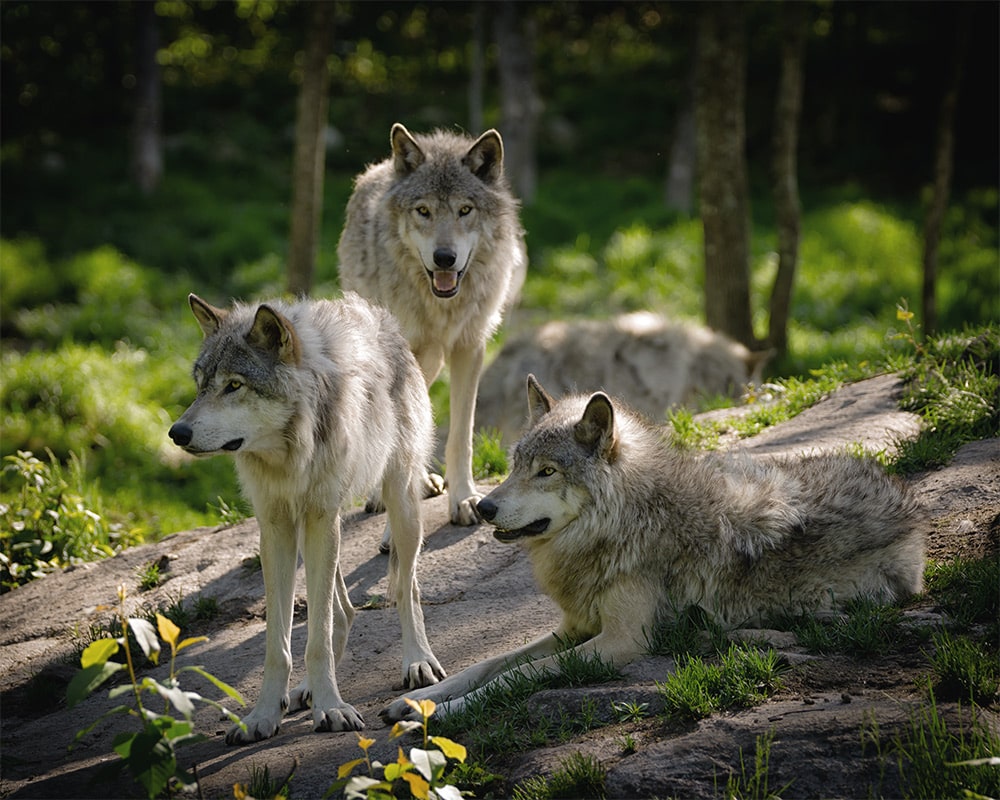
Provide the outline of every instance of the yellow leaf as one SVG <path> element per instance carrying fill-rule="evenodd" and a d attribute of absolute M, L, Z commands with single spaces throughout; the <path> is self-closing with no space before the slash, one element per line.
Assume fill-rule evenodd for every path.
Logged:
<path fill-rule="evenodd" d="M 359 732 L 358 737 L 358 745 L 362 750 L 366 752 L 371 745 L 375 743 L 375 739 L 363 737 Z"/>
<path fill-rule="evenodd" d="M 417 773 L 413 772 L 409 772 L 401 776 L 409 784 L 412 795 L 419 800 L 427 800 L 429 796 L 430 785 L 424 778 Z"/>
<path fill-rule="evenodd" d="M 425 719 L 429 718 L 435 712 L 436 706 L 435 702 L 428 699 L 419 701 L 415 701 L 409 698 L 404 698 L 405 702 Z"/>
<path fill-rule="evenodd" d="M 360 764 L 366 761 L 362 758 L 353 760 L 341 765 L 338 770 L 338 779 L 342 779 L 348 776 L 353 769 Z"/>
<path fill-rule="evenodd" d="M 389 736 L 390 740 L 400 737 L 409 732 L 422 728 L 422 723 L 414 721 L 403 720 L 394 724 Z"/>
<path fill-rule="evenodd" d="M 902 308 L 897 308 L 897 320 L 904 321 L 908 321 L 913 318 L 914 312 L 906 310 Z"/>
<path fill-rule="evenodd" d="M 177 646 L 176 651 L 179 652 L 187 647 L 204 641 L 208 641 L 208 636 L 200 636 L 198 637 L 190 637 L 180 642 Z"/>
<path fill-rule="evenodd" d="M 170 620 L 159 613 L 156 614 L 158 632 L 161 638 L 170 644 L 172 648 L 176 646 L 177 640 L 180 633 L 179 627 Z"/>
<path fill-rule="evenodd" d="M 464 763 L 467 755 L 467 751 L 466 747 L 445 737 L 435 736 L 431 736 L 430 741 L 437 745 L 447 758 L 454 759 Z"/>
<path fill-rule="evenodd" d="M 246 800 L 249 796 L 244 785 L 237 783 L 233 784 L 233 795 L 236 800 Z"/>

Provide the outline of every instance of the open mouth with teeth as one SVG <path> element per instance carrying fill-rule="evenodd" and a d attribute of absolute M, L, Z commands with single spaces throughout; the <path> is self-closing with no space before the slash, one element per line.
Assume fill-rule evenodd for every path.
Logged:
<path fill-rule="evenodd" d="M 535 536 L 544 533 L 549 527 L 551 520 L 548 518 L 542 518 L 531 523 L 521 528 L 512 530 L 497 528 L 493 531 L 494 537 L 500 541 L 504 542 L 508 542 L 527 537 Z"/>
<path fill-rule="evenodd" d="M 449 298 L 454 296 L 458 293 L 460 281 L 464 275 L 464 271 L 446 270 L 434 269 L 436 270 L 426 270 L 431 283 L 432 291 L 436 297 L 445 298 Z"/>

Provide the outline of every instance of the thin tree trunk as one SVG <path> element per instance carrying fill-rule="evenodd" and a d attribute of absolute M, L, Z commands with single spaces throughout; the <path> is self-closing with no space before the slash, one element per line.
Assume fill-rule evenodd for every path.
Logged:
<path fill-rule="evenodd" d="M 934 333 L 937 328 L 936 283 L 938 269 L 938 255 L 942 226 L 949 199 L 953 167 L 954 141 L 954 121 L 964 63 L 964 55 L 968 34 L 969 19 L 967 11 L 963 9 L 959 13 L 951 75 L 942 100 L 938 126 L 934 165 L 934 178 L 931 198 L 924 225 L 923 277 L 922 300 L 923 331 L 925 335 Z"/>
<path fill-rule="evenodd" d="M 746 40 L 743 3 L 715 2 L 703 4 L 699 21 L 696 113 L 700 210 L 704 232 L 705 266 L 705 307 L 707 324 L 751 348 L 757 344 L 752 327 L 749 285 L 749 194 L 745 152 Z"/>
<path fill-rule="evenodd" d="M 484 118 L 483 108 L 484 104 L 485 62 L 485 3 L 481 0 L 477 0 L 472 6 L 472 36 L 470 44 L 470 76 L 468 98 L 470 132 L 476 136 L 483 132 Z"/>
<path fill-rule="evenodd" d="M 794 2 L 780 7 L 783 14 L 783 38 L 781 56 L 781 68 L 775 111 L 773 146 L 773 173 L 778 245 L 778 266 L 770 300 L 769 343 L 779 357 L 787 352 L 787 330 L 791 301 L 793 280 L 797 264 L 801 212 L 797 178 L 797 151 L 803 89 L 803 64 L 807 29 L 806 6 Z"/>
<path fill-rule="evenodd" d="M 325 161 L 325 133 L 328 117 L 329 93 L 329 75 L 327 60 L 331 45 L 335 7 L 333 1 L 307 3 L 307 25 L 302 85 L 299 93 L 296 123 L 289 253 L 287 272 L 287 289 L 294 295 L 308 295 L 312 285 L 322 214 Z"/>
<path fill-rule="evenodd" d="M 668 160 L 667 178 L 665 188 L 665 204 L 668 209 L 690 216 L 693 208 L 697 153 L 697 136 L 694 103 L 697 54 L 692 57 L 687 90 L 675 124 Z"/>
<path fill-rule="evenodd" d="M 501 97 L 501 133 L 503 138 L 505 170 L 521 200 L 527 204 L 533 200 L 537 183 L 536 152 L 536 132 L 540 103 L 535 86 L 532 38 L 530 31 L 526 33 L 522 16 L 531 5 L 522 5 L 512 0 L 505 0 L 500 4 L 496 25 L 496 39 L 499 51 L 498 60 Z"/>
<path fill-rule="evenodd" d="M 163 175 L 162 126 L 162 97 L 160 73 L 157 55 L 159 36 L 155 2 L 139 2 L 133 5 L 136 11 L 136 98 L 133 137 L 132 165 L 134 178 L 142 193 L 148 195 L 155 191 Z"/>

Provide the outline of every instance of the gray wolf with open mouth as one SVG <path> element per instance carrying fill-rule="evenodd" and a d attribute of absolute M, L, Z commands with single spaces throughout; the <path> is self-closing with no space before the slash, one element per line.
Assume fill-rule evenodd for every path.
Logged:
<path fill-rule="evenodd" d="M 450 420 L 445 456 L 451 522 L 468 526 L 477 523 L 476 504 L 480 498 L 472 474 L 473 427 L 478 384 L 486 343 L 518 296 L 526 274 L 527 257 L 518 212 L 519 206 L 504 176 L 502 139 L 494 129 L 475 139 L 445 131 L 414 135 L 398 122 L 391 128 L 391 156 L 360 174 L 347 207 L 345 226 L 338 247 L 341 286 L 389 309 L 397 317 L 429 387 L 447 361 L 450 372 Z"/>
<path fill-rule="evenodd" d="M 257 704 L 243 722 L 227 731 L 227 744 L 247 743 L 274 736 L 285 712 L 311 706 L 316 731 L 358 730 L 364 726 L 360 714 L 340 697 L 334 665 L 343 656 L 354 612 L 339 563 L 341 506 L 380 483 L 391 530 L 388 597 L 397 603 L 402 627 L 403 682 L 412 689 L 434 683 L 446 675 L 427 644 L 415 570 L 423 534 L 420 504 L 433 437 L 431 410 L 422 375 L 392 315 L 349 293 L 340 301 L 271 302 L 257 306 L 238 304 L 224 311 L 191 294 L 188 301 L 205 337 L 194 367 L 197 398 L 168 431 L 173 442 L 196 456 L 231 453 L 241 482 L 251 501 L 260 527 L 260 551 L 266 595 L 266 637 L 263 683 Z M 290 645 L 297 552 L 301 551 L 305 567 L 308 605 L 306 679 L 289 694 L 288 685 L 292 663 Z"/>
<path fill-rule="evenodd" d="M 912 495 L 871 461 L 844 455 L 820 455 L 781 460 L 754 460 L 745 455 L 691 455 L 671 448 L 662 431 L 602 392 L 554 401 L 532 376 L 528 376 L 529 431 L 514 447 L 510 477 L 477 504 L 481 515 L 495 526 L 498 540 L 521 543 L 527 549 L 538 585 L 559 604 L 564 616 L 557 630 L 515 651 L 476 664 L 438 684 L 408 695 L 442 703 L 445 714 L 462 706 L 469 692 L 508 672 L 554 669 L 556 652 L 568 646 L 621 666 L 643 654 L 656 625 L 694 604 L 726 628 L 758 625 L 774 614 L 830 610 L 858 596 L 891 601 L 921 591 L 924 562 L 923 514 Z M 410 708 L 399 699 L 381 713 L 390 720 L 407 716 Z"/>

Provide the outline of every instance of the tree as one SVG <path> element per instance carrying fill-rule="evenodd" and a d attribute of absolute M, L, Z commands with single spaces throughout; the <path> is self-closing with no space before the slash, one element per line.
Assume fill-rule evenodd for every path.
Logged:
<path fill-rule="evenodd" d="M 676 119 L 668 159 L 667 175 L 665 187 L 665 205 L 670 210 L 677 211 L 687 216 L 691 214 L 693 205 L 697 152 L 697 137 L 694 106 L 695 84 L 697 57 L 693 59 L 683 100 Z"/>
<path fill-rule="evenodd" d="M 745 144 L 746 46 L 744 7 L 740 2 L 704 3 L 699 19 L 697 47 L 696 112 L 700 211 L 704 233 L 705 267 L 705 307 L 707 324 L 753 349 L 756 345 L 750 311 L 749 272 L 750 236 L 748 175 L 744 150 Z"/>
<path fill-rule="evenodd" d="M 807 28 L 806 5 L 798 3 L 791 3 L 781 7 L 781 64 L 774 119 L 774 130 L 772 144 L 773 192 L 775 206 L 778 247 L 778 266 L 770 300 L 769 343 L 779 357 L 787 352 L 787 329 L 793 282 L 797 261 L 801 214 L 797 173 L 798 136 L 802 105 L 803 79 L 803 65 Z"/>
<path fill-rule="evenodd" d="M 157 55 L 159 36 L 155 2 L 140 2 L 135 4 L 136 46 L 135 54 L 136 66 L 136 98 L 133 125 L 132 158 L 133 176 L 143 194 L 151 194 L 159 184 L 163 171 L 163 160 L 161 131 L 162 123 L 161 81 Z"/>
<path fill-rule="evenodd" d="M 523 7 L 514 0 L 505 0 L 500 4 L 496 24 L 496 40 L 499 52 L 498 61 L 501 98 L 501 133 L 503 137 L 505 171 L 523 202 L 530 203 L 534 197 L 537 181 L 536 152 L 536 134 L 540 103 L 535 85 L 532 35 L 522 19 Z"/>
<path fill-rule="evenodd" d="M 958 13 L 953 59 L 949 79 L 941 103 L 935 151 L 933 184 L 930 202 L 924 224 L 922 311 L 924 334 L 932 334 L 937 328 L 936 282 L 938 268 L 938 254 L 941 231 L 950 193 L 953 168 L 955 130 L 955 116 L 968 36 L 969 16 L 967 9 L 962 8 Z"/>
<path fill-rule="evenodd" d="M 326 1 L 307 4 L 305 51 L 302 83 L 299 94 L 296 123 L 289 253 L 287 272 L 287 290 L 296 295 L 308 295 L 312 284 L 322 213 L 325 160 L 325 137 L 328 115 L 330 77 L 327 62 L 332 39 L 335 4 Z"/>

